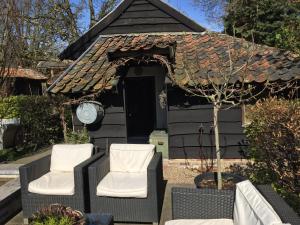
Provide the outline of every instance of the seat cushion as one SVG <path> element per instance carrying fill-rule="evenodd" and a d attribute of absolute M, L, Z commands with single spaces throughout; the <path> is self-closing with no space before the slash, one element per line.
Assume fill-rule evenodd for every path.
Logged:
<path fill-rule="evenodd" d="M 147 196 L 147 174 L 145 173 L 133 173 L 113 172 L 109 172 L 99 184 L 98 183 L 97 190 L 97 195 L 100 196 L 116 197 L 133 198 L 146 198 Z"/>
<path fill-rule="evenodd" d="M 168 221 L 164 224 L 167 225 L 233 225 L 233 220 L 229 219 L 182 219 L 178 220 L 174 220 Z"/>
<path fill-rule="evenodd" d="M 110 171 L 115 172 L 145 172 L 155 152 L 155 145 L 147 144 L 112 144 L 110 148 Z"/>
<path fill-rule="evenodd" d="M 93 149 L 93 145 L 91 144 L 80 144 L 72 145 L 64 144 L 60 144 L 58 145 L 54 145 L 52 150 L 50 171 L 58 171 L 69 172 L 73 172 L 75 166 L 76 166 L 86 160 L 92 156 Z"/>
<path fill-rule="evenodd" d="M 246 180 L 246 181 L 241 182 L 236 185 L 236 196 L 234 208 L 234 225 L 268 225 L 281 224 L 282 222 L 280 218 L 277 214 L 273 208 L 261 194 L 254 186 L 250 181 Z"/>
<path fill-rule="evenodd" d="M 74 173 L 72 172 L 49 172 L 41 177 L 29 183 L 28 190 L 30 192 L 38 194 L 49 195 L 73 195 L 75 191 L 74 178 Z"/>

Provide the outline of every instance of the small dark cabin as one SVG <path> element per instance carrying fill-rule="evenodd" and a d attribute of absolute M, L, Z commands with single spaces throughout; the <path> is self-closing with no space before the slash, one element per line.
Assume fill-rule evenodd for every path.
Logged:
<path fill-rule="evenodd" d="M 6 69 L 4 75 L 4 79 L 5 85 L 3 85 L 3 86 L 5 90 L 2 90 L 4 96 L 15 95 L 42 95 L 43 93 L 43 84 L 45 84 L 48 78 L 41 73 L 37 71 L 32 69 L 16 68 L 9 68 L 11 69 Z"/>
<path fill-rule="evenodd" d="M 105 109 L 105 116 L 101 122 L 87 127 L 94 144 L 104 151 L 110 143 L 133 143 L 148 142 L 150 133 L 156 130 L 164 130 L 168 133 L 169 145 L 169 158 L 189 158 L 210 157 L 214 155 L 213 114 L 212 105 L 198 98 L 190 96 L 171 80 L 165 65 L 158 60 L 156 56 L 163 56 L 172 70 L 177 83 L 188 83 L 188 74 L 198 75 L 213 70 L 215 63 L 219 61 L 227 50 L 227 44 L 233 37 L 218 33 L 208 32 L 204 28 L 160 0 L 124 0 L 115 10 L 100 21 L 79 39 L 64 50 L 60 55 L 61 60 L 76 60 L 54 83 L 48 90 L 55 94 L 62 94 L 78 98 L 89 96 L 103 105 Z M 254 82 L 264 82 L 268 74 L 272 74 L 273 80 L 292 77 L 296 72 L 299 76 L 299 63 L 294 67 L 284 68 L 284 62 L 294 64 L 294 58 L 267 46 L 262 46 L 253 63 L 252 74 L 248 77 Z M 222 154 L 223 158 L 240 158 L 240 150 L 245 140 L 243 129 L 241 107 L 220 112 L 220 129 Z M 80 129 L 82 125 L 75 116 L 74 125 L 76 129 Z M 246 41 L 236 39 L 240 43 Z M 284 69 L 284 73 L 278 72 Z"/>

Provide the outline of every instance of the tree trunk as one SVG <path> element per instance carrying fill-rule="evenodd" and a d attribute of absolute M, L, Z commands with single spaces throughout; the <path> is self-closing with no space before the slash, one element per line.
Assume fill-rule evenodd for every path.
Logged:
<path fill-rule="evenodd" d="M 219 135 L 219 125 L 218 127 L 219 113 L 220 107 L 215 103 L 213 104 L 214 108 L 214 126 L 215 144 L 216 149 L 217 163 L 217 180 L 218 190 L 221 190 L 222 188 L 222 182 L 221 165 L 221 154 L 220 150 Z"/>
<path fill-rule="evenodd" d="M 67 142 L 67 124 L 65 120 L 65 110 L 64 106 L 62 106 L 59 108 L 60 114 L 61 123 L 63 128 L 64 141 Z"/>
<path fill-rule="evenodd" d="M 93 2 L 93 0 L 89 0 L 88 3 L 90 14 L 90 23 L 89 27 L 91 28 L 96 22 L 95 12 Z"/>
<path fill-rule="evenodd" d="M 65 18 L 68 20 L 70 28 L 71 35 L 72 37 L 72 41 L 77 40 L 75 39 L 79 38 L 79 34 L 77 25 L 76 16 L 72 11 L 71 6 L 70 0 L 64 0 L 64 9 L 66 13 L 68 18 Z"/>

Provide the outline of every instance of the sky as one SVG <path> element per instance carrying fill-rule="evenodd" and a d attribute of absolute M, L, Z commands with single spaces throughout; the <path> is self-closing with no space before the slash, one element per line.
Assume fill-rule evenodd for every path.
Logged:
<path fill-rule="evenodd" d="M 197 7 L 193 4 L 193 0 L 168 0 L 167 3 L 178 10 L 179 11 L 189 17 L 197 23 L 211 31 L 222 31 L 223 28 L 221 27 L 217 24 L 211 21 L 205 14 L 201 8 Z M 88 12 L 85 12 L 83 18 L 81 22 L 83 27 L 87 27 L 88 26 L 89 16 Z"/>
<path fill-rule="evenodd" d="M 215 23 L 209 20 L 209 19 L 202 9 L 198 7 L 197 7 L 193 4 L 193 0 L 168 0 L 168 4 L 172 6 L 178 10 L 182 13 L 194 20 L 196 22 L 209 30 L 214 31 L 222 31 L 222 27 L 219 26 Z"/>

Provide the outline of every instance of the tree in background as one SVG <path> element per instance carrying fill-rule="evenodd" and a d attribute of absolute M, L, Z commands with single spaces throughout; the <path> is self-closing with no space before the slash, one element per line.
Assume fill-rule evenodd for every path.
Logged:
<path fill-rule="evenodd" d="M 268 45 L 300 53 L 300 1 L 274 0 L 231 0 L 226 8 L 227 13 L 224 19 L 225 32 L 231 35 L 234 35 L 245 38 L 248 40 L 252 40 L 252 33 L 256 43 Z"/>
<path fill-rule="evenodd" d="M 121 0 L 88 0 L 88 3 L 90 15 L 90 26 L 88 27 L 91 27 L 97 23 L 95 22 L 97 22 L 107 15 L 107 14 L 115 8 L 120 1 Z M 98 12 L 95 11 L 98 9 Z"/>
<path fill-rule="evenodd" d="M 19 66 L 26 67 L 35 67 L 38 61 L 55 58 L 62 46 L 72 42 L 79 36 L 78 22 L 80 9 L 80 4 L 72 6 L 68 0 L 25 0 L 21 1 L 15 0 L 2 0 L 2 6 L 6 10 L 1 10 L 0 16 L 0 20 L 6 22 L 1 24 L 0 28 L 1 40 L 1 52 L 10 52 L 11 56 L 9 57 L 4 55 L 4 53 L 0 54 L 1 67 L 15 67 Z"/>
<path fill-rule="evenodd" d="M 79 38 L 81 34 L 113 9 L 120 0 L 27 0 L 1 0 L 0 23 L 0 87 L 2 92 L 4 89 L 4 84 L 12 82 L 8 79 L 9 68 L 18 67 L 35 68 L 39 61 L 50 60 L 56 60 L 59 52 L 64 48 Z M 84 23 L 80 23 L 86 19 L 85 13 L 90 13 L 90 20 L 88 24 Z"/>
<path fill-rule="evenodd" d="M 213 21 L 224 25 L 225 32 L 231 35 L 244 38 L 250 41 L 254 38 L 255 43 L 268 45 L 300 53 L 300 0 L 194 0 L 194 3 L 204 11 Z"/>
<path fill-rule="evenodd" d="M 0 12 L 0 68 L 0 97 L 5 96 L 6 92 L 6 88 L 10 81 L 9 74 L 9 69 L 11 65 L 18 64 L 19 55 L 18 46 L 11 44 L 15 41 L 13 33 L 20 29 L 19 28 L 15 29 L 13 25 L 15 21 L 14 22 L 15 14 L 13 8 L 13 6 L 8 4 L 4 4 Z"/>

